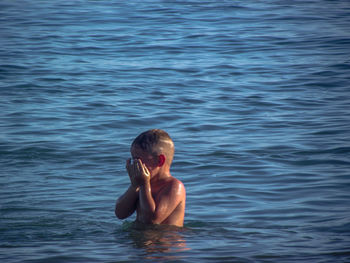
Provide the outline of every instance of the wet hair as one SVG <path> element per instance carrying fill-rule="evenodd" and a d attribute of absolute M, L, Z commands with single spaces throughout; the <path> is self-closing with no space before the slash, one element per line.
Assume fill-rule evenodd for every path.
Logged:
<path fill-rule="evenodd" d="M 156 156 L 162 153 L 166 155 L 168 161 L 171 163 L 174 153 L 174 144 L 171 138 L 168 133 L 163 130 L 159 129 L 152 129 L 142 133 L 135 138 L 131 146 L 132 147 L 137 147 L 144 151 Z"/>

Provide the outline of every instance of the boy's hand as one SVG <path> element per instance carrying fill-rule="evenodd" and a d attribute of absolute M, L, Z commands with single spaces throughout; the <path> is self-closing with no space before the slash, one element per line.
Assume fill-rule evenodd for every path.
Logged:
<path fill-rule="evenodd" d="M 126 163 L 126 167 L 132 185 L 135 189 L 143 185 L 148 181 L 150 180 L 150 174 L 145 164 L 139 159 L 135 159 L 132 165 L 131 163 L 131 159 L 128 159 Z"/>

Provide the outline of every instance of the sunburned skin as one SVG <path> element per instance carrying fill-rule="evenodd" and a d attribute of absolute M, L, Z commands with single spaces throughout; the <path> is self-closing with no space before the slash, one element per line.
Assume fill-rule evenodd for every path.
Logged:
<path fill-rule="evenodd" d="M 174 152 L 174 147 L 172 142 L 161 140 L 147 149 L 151 148 L 150 153 L 133 144 L 131 148 L 132 162 L 129 158 L 126 163 L 126 167 L 130 180 L 130 185 L 126 192 L 117 200 L 115 211 L 116 216 L 121 219 L 127 218 L 135 211 L 137 212 L 136 221 L 146 224 L 164 224 L 182 227 L 184 220 L 186 193 L 185 188 L 182 182 L 175 178 L 170 173 L 170 167 Z"/>

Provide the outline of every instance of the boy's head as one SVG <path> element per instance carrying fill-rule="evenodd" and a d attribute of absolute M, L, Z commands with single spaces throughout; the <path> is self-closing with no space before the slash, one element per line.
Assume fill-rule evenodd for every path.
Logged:
<path fill-rule="evenodd" d="M 160 129 L 153 129 L 144 132 L 137 136 L 134 140 L 131 146 L 131 152 L 142 152 L 137 155 L 143 155 L 143 153 L 148 156 L 146 158 L 153 159 L 149 161 L 155 166 L 159 165 L 160 162 L 161 165 L 166 164 L 170 166 L 172 162 L 174 154 L 174 144 L 171 138 L 168 133 Z M 141 158 L 141 156 L 133 156 L 133 158 Z M 142 161 L 146 163 L 146 160 L 142 160 Z M 164 159 L 162 163 L 162 158 Z"/>

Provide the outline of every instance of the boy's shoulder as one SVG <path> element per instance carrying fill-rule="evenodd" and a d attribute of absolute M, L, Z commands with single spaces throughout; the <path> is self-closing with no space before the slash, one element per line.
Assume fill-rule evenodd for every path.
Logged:
<path fill-rule="evenodd" d="M 185 187 L 183 183 L 183 182 L 176 178 L 172 176 L 170 177 L 172 178 L 170 178 L 168 183 L 167 184 L 168 187 L 172 189 L 172 190 L 177 192 L 179 194 L 183 193 L 184 191 L 185 193 Z"/>
<path fill-rule="evenodd" d="M 170 176 L 163 182 L 161 188 L 164 190 L 168 189 L 166 190 L 170 191 L 169 190 L 173 192 L 178 192 L 176 193 L 180 194 L 184 192 L 185 192 L 185 188 L 183 183 L 178 179 L 172 176 Z"/>
<path fill-rule="evenodd" d="M 174 176 L 170 176 L 168 180 L 168 183 L 174 185 L 179 185 L 183 186 L 183 185 L 182 181 L 181 181 L 175 177 Z"/>

